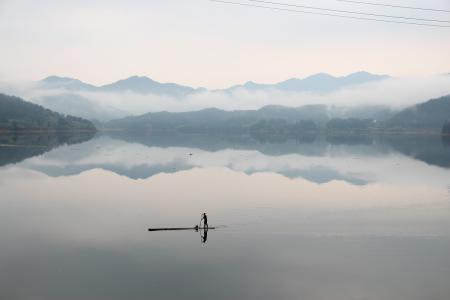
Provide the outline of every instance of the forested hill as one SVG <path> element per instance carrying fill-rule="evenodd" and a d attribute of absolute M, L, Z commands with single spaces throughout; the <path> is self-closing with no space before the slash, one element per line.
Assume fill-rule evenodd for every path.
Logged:
<path fill-rule="evenodd" d="M 307 105 L 300 107 L 286 107 L 274 105 L 264 107 L 257 110 L 249 110 L 227 111 L 216 109 L 206 109 L 198 111 L 184 112 L 158 112 L 124 118 L 110 121 L 104 124 L 104 128 L 130 130 L 147 130 L 164 131 L 168 130 L 191 131 L 234 131 L 238 132 L 243 130 L 280 132 L 285 131 L 309 131 L 316 130 L 339 131 L 364 130 L 428 130 L 449 132 L 449 125 L 443 126 L 446 121 L 450 120 L 450 95 L 434 99 L 406 108 L 396 113 L 387 107 L 381 106 L 342 107 L 335 107 L 324 105 Z"/>
<path fill-rule="evenodd" d="M 390 120 L 385 123 L 387 127 L 395 128 L 428 129 L 441 129 L 445 122 L 450 119 L 450 95 L 430 100 L 426 102 L 407 108 L 393 116 Z"/>
<path fill-rule="evenodd" d="M 25 101 L 20 98 L 3 94 L 0 94 L 0 130 L 9 130 L 13 131 L 18 130 L 95 130 L 94 124 L 90 121 L 78 117 L 70 116 L 65 116 L 47 109 L 41 106 Z"/>
<path fill-rule="evenodd" d="M 235 131 L 237 132 L 250 129 L 257 130 L 265 130 L 269 128 L 280 128 L 286 125 L 292 129 L 306 126 L 309 130 L 311 127 L 324 128 L 328 122 L 333 118 L 350 118 L 373 119 L 382 120 L 382 118 L 388 118 L 392 113 L 388 108 L 380 106 L 370 106 L 344 109 L 338 108 L 332 108 L 320 104 L 316 105 L 307 105 L 300 107 L 286 107 L 274 105 L 266 106 L 256 110 L 243 110 L 227 111 L 211 108 L 198 111 L 182 112 L 163 112 L 149 113 L 142 115 L 123 118 L 124 119 L 113 120 L 104 124 L 104 128 L 131 130 L 153 130 L 210 131 L 218 130 L 221 131 Z M 280 120 L 285 121 L 284 125 Z"/>

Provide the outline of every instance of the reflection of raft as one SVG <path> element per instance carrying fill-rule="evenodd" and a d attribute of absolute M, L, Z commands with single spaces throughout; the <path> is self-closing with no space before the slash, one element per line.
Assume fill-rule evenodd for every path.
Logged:
<path fill-rule="evenodd" d="M 195 231 L 202 230 L 213 230 L 217 228 L 213 227 L 201 227 L 196 226 L 192 227 L 184 227 L 166 228 L 149 228 L 148 231 L 174 231 L 191 230 L 197 230 Z"/>

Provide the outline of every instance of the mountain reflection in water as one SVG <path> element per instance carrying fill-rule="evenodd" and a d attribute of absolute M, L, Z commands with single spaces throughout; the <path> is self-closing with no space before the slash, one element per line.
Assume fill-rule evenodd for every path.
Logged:
<path fill-rule="evenodd" d="M 173 173 L 201 167 L 223 167 L 249 174 L 260 172 L 274 172 L 289 178 L 301 178 L 318 183 L 325 183 L 335 180 L 341 180 L 356 185 L 366 185 L 375 179 L 366 167 L 354 168 L 344 166 L 367 160 L 372 161 L 390 159 L 393 165 L 400 163 L 393 158 L 409 157 L 428 164 L 446 168 L 450 168 L 450 143 L 447 139 L 436 136 L 388 135 L 382 136 L 355 135 L 327 136 L 315 136 L 311 135 L 289 139 L 282 137 L 265 136 L 158 133 L 153 134 L 116 132 L 105 134 L 85 134 L 5 136 L 0 137 L 0 166 L 22 162 L 28 168 L 33 169 L 54 177 L 74 175 L 97 168 L 106 170 L 134 179 L 144 179 L 162 173 Z M 39 156 L 38 163 L 31 158 Z"/>

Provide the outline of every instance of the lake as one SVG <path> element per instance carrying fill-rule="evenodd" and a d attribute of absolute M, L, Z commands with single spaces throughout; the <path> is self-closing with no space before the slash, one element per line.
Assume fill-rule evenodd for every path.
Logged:
<path fill-rule="evenodd" d="M 305 136 L 296 138 L 214 134 L 148 133 L 115 133 L 81 135 L 55 134 L 0 136 L 0 299 L 88 300 L 141 299 L 279 299 L 346 300 L 353 299 L 448 300 L 450 296 L 450 142 L 438 136 L 364 136 Z M 195 230 L 168 232 L 149 232 L 147 228 L 190 226 L 198 225 L 201 212 L 207 212 L 210 225 L 219 227 L 207 232 L 207 239 Z"/>

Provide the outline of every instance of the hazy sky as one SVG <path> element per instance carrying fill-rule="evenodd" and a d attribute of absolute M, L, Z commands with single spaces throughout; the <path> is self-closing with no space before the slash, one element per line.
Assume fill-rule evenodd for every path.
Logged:
<path fill-rule="evenodd" d="M 163 82 L 171 81 L 194 86 L 217 88 L 252 80 L 258 82 L 276 82 L 292 77 L 302 77 L 319 72 L 341 75 L 361 70 L 398 76 L 411 76 L 450 73 L 450 28 L 435 28 L 352 20 L 236 6 L 211 2 L 206 0 L 39 0 L 0 0 L 0 81 L 23 80 L 37 80 L 50 75 L 59 75 L 75 77 L 94 84 L 102 84 L 133 75 L 144 75 Z M 435 13 L 388 8 L 378 8 L 344 3 L 333 0 L 280 0 L 281 2 L 389 14 L 450 20 L 450 13 Z M 378 2 L 402 5 L 434 7 L 450 10 L 450 0 L 376 0 Z"/>

